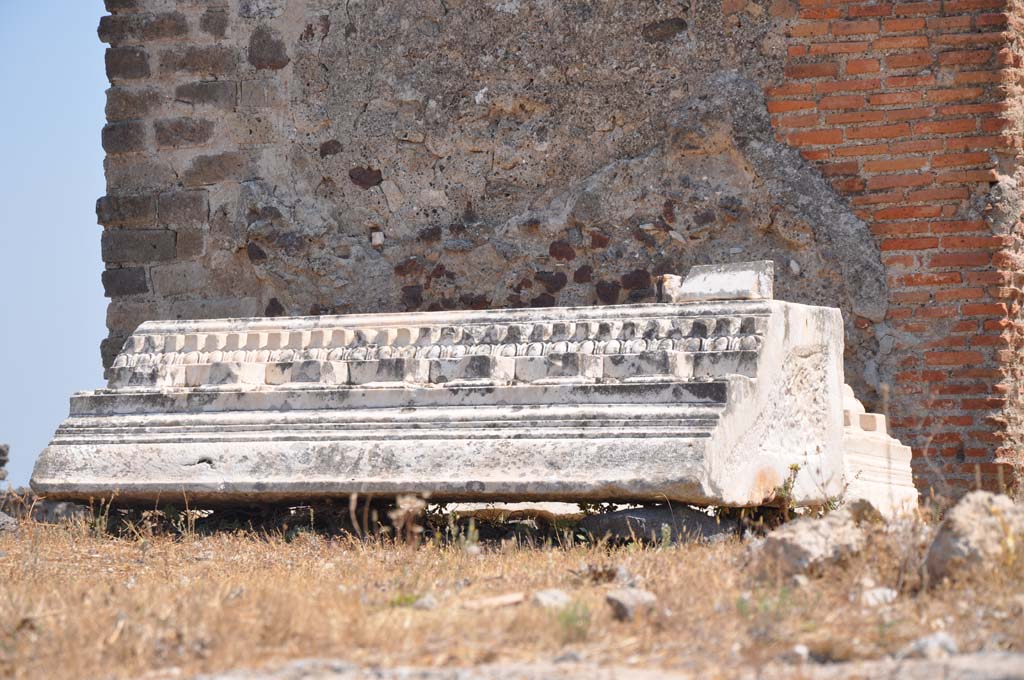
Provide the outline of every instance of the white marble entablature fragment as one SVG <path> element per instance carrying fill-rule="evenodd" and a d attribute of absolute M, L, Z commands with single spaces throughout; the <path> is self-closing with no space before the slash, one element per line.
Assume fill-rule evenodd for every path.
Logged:
<path fill-rule="evenodd" d="M 704 273 L 686 278 L 685 294 L 701 298 L 696 281 L 706 281 L 706 296 L 696 301 L 595 307 L 382 314 L 290 318 L 147 322 L 138 327 L 109 371 L 107 388 L 72 396 L 70 414 L 38 462 L 32 481 L 35 490 L 53 498 L 82 499 L 117 496 L 118 502 L 147 504 L 187 495 L 192 503 L 229 504 L 409 493 L 456 501 L 559 501 L 678 502 L 739 507 L 780 501 L 778 492 L 793 474 L 791 499 L 800 505 L 824 503 L 843 491 L 843 323 L 839 310 L 771 300 L 770 266 L 756 263 L 728 267 L 736 286 Z M 731 289 L 736 298 L 718 299 Z"/>

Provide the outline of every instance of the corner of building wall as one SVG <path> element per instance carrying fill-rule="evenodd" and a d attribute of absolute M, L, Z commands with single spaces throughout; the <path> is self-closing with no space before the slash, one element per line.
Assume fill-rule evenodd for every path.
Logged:
<path fill-rule="evenodd" d="M 871 228 L 886 267 L 890 291 L 889 310 L 884 322 L 857 318 L 854 326 L 878 344 L 877 409 L 889 412 L 896 436 L 914 447 L 915 476 L 920 487 L 953 496 L 977 486 L 995 488 L 1019 483 L 1024 420 L 1020 405 L 1020 300 L 1021 296 L 1020 181 L 1020 4 L 1003 0 L 958 0 L 911 2 L 841 2 L 837 0 L 801 0 L 799 16 L 790 27 L 784 80 L 766 91 L 777 134 L 814 163 Z"/>

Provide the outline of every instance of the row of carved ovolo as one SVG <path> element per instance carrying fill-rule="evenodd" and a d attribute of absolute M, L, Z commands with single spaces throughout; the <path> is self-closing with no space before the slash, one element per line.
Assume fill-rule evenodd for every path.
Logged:
<path fill-rule="evenodd" d="M 767 324 L 767 316 L 668 317 L 628 320 L 578 321 L 452 325 L 448 326 L 333 328 L 302 330 L 279 329 L 258 331 L 182 332 L 163 334 L 135 334 L 126 341 L 122 354 L 137 355 L 157 354 L 230 353 L 260 351 L 367 350 L 367 355 L 354 354 L 356 358 L 367 359 L 374 353 L 385 359 L 382 348 L 390 348 L 391 356 L 433 358 L 466 354 L 496 354 L 510 356 L 524 356 L 566 351 L 589 353 L 632 352 L 625 346 L 640 347 L 643 339 L 645 349 L 675 349 L 683 351 L 707 351 L 734 348 L 753 349 L 729 341 L 764 334 Z M 313 358 L 304 354 L 296 358 Z"/>
<path fill-rule="evenodd" d="M 190 365 L 225 362 L 250 363 L 281 363 L 307 361 L 370 361 L 395 358 L 424 359 L 445 359 L 476 355 L 514 357 L 545 356 L 550 354 L 573 353 L 598 355 L 615 354 L 637 354 L 649 351 L 703 352 L 744 351 L 759 350 L 763 344 L 763 337 L 756 335 L 726 337 L 669 339 L 646 339 L 572 342 L 502 344 L 406 346 L 366 346 L 310 349 L 244 350 L 229 351 L 122 354 L 117 357 L 113 368 L 164 365 Z"/>

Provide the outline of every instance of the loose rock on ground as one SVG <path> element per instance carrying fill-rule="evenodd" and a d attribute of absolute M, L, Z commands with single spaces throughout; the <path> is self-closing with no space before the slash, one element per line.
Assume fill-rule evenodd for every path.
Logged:
<path fill-rule="evenodd" d="M 1024 550 L 1020 547 L 1024 539 L 1024 506 L 1016 505 L 1009 497 L 982 491 L 975 491 L 962 498 L 947 514 L 925 555 L 925 573 L 933 583 L 955 575 L 957 571 L 968 565 L 975 565 L 982 561 L 991 561 L 1002 559 L 1013 561 L 1024 559 Z"/>

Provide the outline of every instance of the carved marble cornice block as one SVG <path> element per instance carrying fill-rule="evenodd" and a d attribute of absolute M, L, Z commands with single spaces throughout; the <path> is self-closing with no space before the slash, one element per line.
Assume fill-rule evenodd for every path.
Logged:
<path fill-rule="evenodd" d="M 843 496 L 846 500 L 865 499 L 871 502 L 884 516 L 889 517 L 912 514 L 918 508 L 919 494 L 913 482 L 911 467 L 912 450 L 888 434 L 885 415 L 867 413 L 849 386 L 844 385 L 843 391 L 844 437 L 844 459 L 846 483 Z"/>
<path fill-rule="evenodd" d="M 838 310 L 771 300 L 763 263 L 730 268 L 735 281 L 694 268 L 709 287 L 704 301 L 693 283 L 685 287 L 696 301 L 599 307 L 475 311 L 234 320 L 147 322 L 128 340 L 108 375 L 108 388 L 72 396 L 70 414 L 37 464 L 32 483 L 37 492 L 56 498 L 79 499 L 116 495 L 122 503 L 170 502 L 186 493 L 196 503 L 258 502 L 360 494 L 417 493 L 450 500 L 664 501 L 741 506 L 768 503 L 798 467 L 791 494 L 797 504 L 821 503 L 843 487 L 842 355 L 844 326 Z M 740 299 L 717 299 L 731 289 Z"/>

